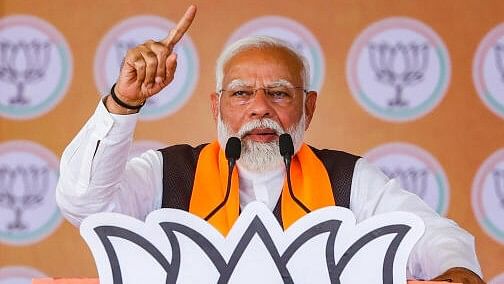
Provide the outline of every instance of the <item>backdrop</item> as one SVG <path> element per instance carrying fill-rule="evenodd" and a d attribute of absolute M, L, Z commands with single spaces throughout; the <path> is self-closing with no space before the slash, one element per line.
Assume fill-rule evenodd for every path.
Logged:
<path fill-rule="evenodd" d="M 401 1 L 279 1 L 246 0 L 242 1 L 195 1 L 199 9 L 195 20 L 184 40 L 178 45 L 179 65 L 174 83 L 144 107 L 136 132 L 136 142 L 131 156 L 145 150 L 178 143 L 198 144 L 215 139 L 215 125 L 211 118 L 208 95 L 215 89 L 214 66 L 216 58 L 228 42 L 253 34 L 273 35 L 289 41 L 307 57 L 311 67 L 311 89 L 319 91 L 316 114 L 307 135 L 307 141 L 316 147 L 338 149 L 364 156 L 402 183 L 405 188 L 419 195 L 437 212 L 450 218 L 475 235 L 478 255 L 487 281 L 504 283 L 504 29 L 504 1 L 443 0 Z M 59 170 L 59 159 L 65 147 L 94 111 L 101 95 L 106 94 L 116 78 L 121 59 L 128 48 L 149 39 L 162 39 L 189 5 L 189 1 L 28 1 L 2 0 L 0 7 L 0 283 L 42 275 L 96 277 L 93 260 L 77 229 L 62 219 L 54 201 L 54 190 Z"/>

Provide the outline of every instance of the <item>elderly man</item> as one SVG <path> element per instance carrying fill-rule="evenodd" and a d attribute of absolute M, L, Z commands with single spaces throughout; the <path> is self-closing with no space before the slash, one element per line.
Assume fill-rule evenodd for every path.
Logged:
<path fill-rule="evenodd" d="M 351 209 L 359 222 L 376 214 L 398 210 L 414 212 L 425 221 L 426 232 L 410 256 L 408 271 L 411 276 L 423 279 L 451 280 L 466 283 L 483 283 L 477 274 L 481 274 L 475 253 L 473 238 L 454 223 L 437 215 L 417 197 L 401 189 L 397 182 L 388 178 L 364 160 L 352 155 L 335 151 L 313 149 L 303 143 L 303 136 L 314 114 L 317 96 L 316 92 L 308 91 L 309 69 L 305 59 L 286 43 L 269 37 L 252 37 L 241 40 L 226 48 L 218 60 L 216 71 L 216 91 L 210 95 L 213 116 L 217 123 L 218 141 L 196 147 L 181 145 L 144 153 L 141 157 L 126 161 L 138 115 L 138 111 L 148 98 L 156 94 L 172 81 L 176 66 L 176 54 L 171 51 L 191 24 L 197 9 L 192 5 L 174 30 L 161 42 L 148 41 L 128 51 L 117 82 L 109 95 L 102 100 L 91 118 L 64 152 L 61 164 L 61 175 L 57 189 L 57 201 L 67 219 L 77 226 L 88 215 L 99 212 L 119 212 L 142 219 L 151 211 L 163 207 L 172 207 L 186 210 L 206 219 L 225 235 L 243 207 L 254 199 L 263 202 L 273 211 L 285 229 L 309 210 L 334 205 L 343 206 Z M 293 137 L 295 153 L 291 170 L 295 196 L 289 193 L 284 181 L 286 173 L 278 147 L 278 138 L 284 131 Z M 241 156 L 233 173 L 229 198 L 223 203 L 228 170 L 223 152 L 227 139 L 233 136 L 240 137 L 242 146 Z"/>

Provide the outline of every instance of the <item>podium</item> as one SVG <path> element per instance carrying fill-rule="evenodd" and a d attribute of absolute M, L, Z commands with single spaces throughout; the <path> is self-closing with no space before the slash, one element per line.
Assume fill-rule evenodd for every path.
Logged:
<path fill-rule="evenodd" d="M 40 279 L 34 279 L 31 284 L 99 284 L 99 280 L 96 278 L 44 278 Z M 429 281 L 407 281 L 407 284 L 436 284 L 448 283 L 450 282 Z M 456 283 L 451 282 L 449 283 L 452 284 L 458 284 Z"/>
<path fill-rule="evenodd" d="M 99 282 L 98 278 L 42 278 L 38 279 L 34 279 L 32 280 L 32 284 L 82 284 L 99 284 Z"/>
<path fill-rule="evenodd" d="M 144 221 L 120 214 L 101 213 L 90 216 L 80 225 L 81 234 L 92 251 L 100 278 L 103 283 L 163 283 L 176 281 L 180 283 L 211 283 L 209 279 L 219 279 L 219 282 L 252 283 L 276 282 L 303 283 L 323 283 L 330 279 L 336 279 L 342 283 L 404 283 L 413 284 L 444 283 L 428 281 L 406 281 L 406 265 L 411 250 L 424 231 L 424 225 L 420 218 L 408 212 L 394 212 L 378 215 L 358 223 L 351 210 L 333 206 L 322 208 L 305 215 L 284 231 L 269 209 L 263 203 L 251 202 L 241 213 L 225 237 L 212 225 L 204 220 L 185 211 L 168 208 L 152 211 Z M 32 284 L 96 284 L 101 282 L 96 278 L 46 278 L 33 280 Z"/>

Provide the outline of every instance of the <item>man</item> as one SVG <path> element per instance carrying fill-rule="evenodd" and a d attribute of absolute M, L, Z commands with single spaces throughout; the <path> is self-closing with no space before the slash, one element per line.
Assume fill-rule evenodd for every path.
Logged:
<path fill-rule="evenodd" d="M 225 235 L 243 207 L 250 201 L 259 200 L 271 209 L 285 228 L 306 213 L 303 206 L 312 210 L 326 206 L 338 205 L 350 208 L 359 222 L 378 213 L 400 210 L 413 212 L 422 218 L 426 225 L 426 232 L 413 251 L 408 264 L 408 272 L 412 277 L 468 283 L 484 283 L 477 274 L 481 274 L 474 250 L 473 237 L 453 223 L 437 215 L 416 196 L 401 189 L 396 181 L 390 180 L 364 160 L 352 155 L 340 152 L 314 149 L 303 144 L 303 136 L 311 121 L 315 110 L 317 93 L 308 90 L 309 70 L 306 60 L 284 42 L 268 37 L 252 37 L 237 42 L 227 48 L 218 59 L 216 71 L 216 91 L 210 95 L 212 112 L 218 128 L 218 141 L 194 148 L 187 146 L 176 146 L 156 151 L 148 151 L 140 157 L 127 162 L 127 157 L 139 109 L 148 98 L 155 95 L 172 81 L 176 67 L 176 54 L 172 52 L 174 46 L 188 29 L 195 16 L 196 8 L 191 6 L 176 27 L 167 38 L 159 42 L 149 41 L 128 51 L 117 82 L 108 95 L 100 103 L 95 113 L 64 152 L 61 164 L 61 175 L 57 190 L 57 201 L 67 219 L 77 226 L 87 215 L 106 211 L 119 212 L 142 219 L 151 211 L 163 207 L 172 207 L 184 209 L 205 218 Z M 240 137 L 243 149 L 232 178 L 230 195 L 226 204 L 213 215 L 209 214 L 222 201 L 226 186 L 227 167 L 223 152 L 227 139 L 232 136 Z M 296 195 L 302 204 L 295 202 L 284 184 L 285 169 L 278 148 L 278 136 L 285 132 L 292 134 L 295 151 L 291 170 Z"/>

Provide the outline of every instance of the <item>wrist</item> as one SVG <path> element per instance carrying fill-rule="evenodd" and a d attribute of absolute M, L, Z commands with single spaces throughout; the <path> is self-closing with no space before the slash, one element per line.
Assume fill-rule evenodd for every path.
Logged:
<path fill-rule="evenodd" d="M 144 99 L 139 102 L 138 101 L 134 101 L 132 102 L 128 100 L 125 100 L 117 91 L 117 83 L 114 83 L 111 89 L 110 94 L 113 100 L 119 105 L 125 108 L 133 110 L 138 110 L 142 108 L 145 103 L 146 100 Z"/>
<path fill-rule="evenodd" d="M 132 103 L 123 99 L 118 94 L 116 90 L 116 84 L 114 84 L 110 91 L 110 95 L 106 96 L 104 100 L 105 105 L 109 112 L 116 114 L 131 114 L 138 113 L 145 103 L 145 99 L 142 103 Z"/>
<path fill-rule="evenodd" d="M 109 112 L 113 114 L 124 115 L 133 114 L 138 113 L 138 110 L 132 110 L 124 108 L 114 102 L 110 95 L 106 95 L 102 100 L 105 106 L 108 111 Z"/>

